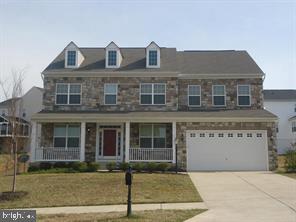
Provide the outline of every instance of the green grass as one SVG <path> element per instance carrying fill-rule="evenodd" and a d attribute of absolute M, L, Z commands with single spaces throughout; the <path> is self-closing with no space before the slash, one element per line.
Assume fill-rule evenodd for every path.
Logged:
<path fill-rule="evenodd" d="M 40 207 L 63 206 L 90 205 L 121 204 L 125 204 L 127 197 L 127 189 L 124 178 L 124 173 L 68 173 L 66 174 L 61 173 L 57 174 L 47 174 L 17 175 L 17 191 L 26 191 L 29 193 L 25 199 L 12 201 L 0 202 L 0 208 L 19 208 Z M 156 174 L 140 173 L 134 175 L 132 190 L 132 199 L 133 203 L 159 203 L 182 202 L 189 202 L 202 201 L 200 197 L 188 175 L 184 174 Z M 12 176 L 1 176 L 0 191 L 10 191 L 11 188 Z"/>
<path fill-rule="evenodd" d="M 125 212 L 103 213 L 78 214 L 70 214 L 64 215 L 66 214 L 54 215 L 38 216 L 38 221 L 45 222 L 90 222 L 94 221 L 105 222 L 126 222 L 130 221 L 135 222 L 182 222 L 200 213 L 204 212 L 204 210 L 199 210 L 166 210 L 144 211 L 140 211 L 134 212 L 133 216 L 127 218 Z"/>

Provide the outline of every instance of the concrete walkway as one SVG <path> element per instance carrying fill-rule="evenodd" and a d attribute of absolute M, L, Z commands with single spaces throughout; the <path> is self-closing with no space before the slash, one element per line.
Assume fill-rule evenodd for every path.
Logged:
<path fill-rule="evenodd" d="M 209 210 L 186 221 L 188 222 L 274 222 L 296 222 L 296 180 L 291 178 L 269 172 L 213 172 L 211 173 L 191 173 L 189 174 Z"/>
<path fill-rule="evenodd" d="M 92 213 L 96 213 L 117 212 L 126 211 L 128 206 L 124 205 L 103 205 L 99 206 L 82 206 L 64 207 L 60 207 L 38 208 L 29 208 L 36 211 L 37 215 L 46 214 L 71 214 Z M 132 211 L 155 210 L 162 209 L 166 210 L 199 209 L 207 209 L 204 203 L 202 202 L 196 202 L 192 203 L 180 203 L 146 204 L 133 204 L 132 206 Z"/>

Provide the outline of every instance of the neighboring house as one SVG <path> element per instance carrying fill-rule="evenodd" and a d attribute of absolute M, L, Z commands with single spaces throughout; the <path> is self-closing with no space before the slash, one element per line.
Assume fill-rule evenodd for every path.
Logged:
<path fill-rule="evenodd" d="M 277 130 L 277 150 L 279 154 L 284 154 L 287 150 L 291 148 L 291 144 L 296 142 L 296 90 L 264 90 L 264 108 L 269 111 L 277 115 L 279 119 Z"/>
<path fill-rule="evenodd" d="M 9 123 L 9 119 L 11 114 L 9 110 L 12 105 L 13 100 L 15 101 L 15 105 L 16 115 L 15 115 L 18 119 L 19 124 L 22 126 L 21 129 L 20 136 L 25 137 L 30 137 L 30 121 L 33 114 L 37 113 L 43 109 L 42 103 L 43 93 L 43 89 L 36 87 L 32 87 L 28 92 L 21 97 L 13 99 L 9 99 L 4 101 L 0 103 L 0 151 L 4 150 L 4 146 L 7 146 L 11 137 L 11 127 Z M 30 143 L 25 144 L 23 148 L 29 152 L 29 147 Z"/>
<path fill-rule="evenodd" d="M 263 109 L 262 85 L 264 74 L 246 51 L 178 51 L 174 48 L 160 47 L 154 42 L 143 48 L 120 48 L 113 41 L 106 48 L 81 48 L 71 42 L 49 65 L 42 73 L 44 78 L 44 110 L 33 116 L 32 143 L 32 161 L 92 161 L 105 162 L 109 161 L 144 162 L 178 162 L 178 166 L 186 170 L 271 170 L 276 168 L 276 137 L 275 126 L 276 116 Z M 36 133 L 41 126 L 41 134 Z"/>

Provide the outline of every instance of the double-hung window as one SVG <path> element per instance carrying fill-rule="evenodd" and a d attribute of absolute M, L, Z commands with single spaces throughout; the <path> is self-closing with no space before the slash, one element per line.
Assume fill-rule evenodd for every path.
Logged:
<path fill-rule="evenodd" d="M 76 51 L 67 51 L 67 66 L 76 66 L 76 58 L 77 54 Z"/>
<path fill-rule="evenodd" d="M 200 85 L 188 85 L 188 105 L 191 106 L 200 106 L 201 104 L 201 89 Z"/>
<path fill-rule="evenodd" d="M 107 105 L 116 105 L 117 103 L 117 93 L 118 85 L 116 84 L 105 84 L 104 87 L 104 104 Z"/>
<path fill-rule="evenodd" d="M 226 95 L 225 94 L 225 86 L 223 85 L 213 85 L 212 91 L 213 91 L 212 99 L 213 101 L 213 106 L 225 106 Z"/>
<path fill-rule="evenodd" d="M 144 83 L 140 85 L 140 96 L 141 104 L 144 105 L 164 105 L 166 102 L 166 85 L 163 83 L 156 83 L 152 84 Z"/>
<path fill-rule="evenodd" d="M 56 86 L 56 104 L 59 105 L 77 105 L 81 104 L 81 84 L 70 84 L 58 83 Z"/>
<path fill-rule="evenodd" d="M 108 53 L 108 66 L 116 66 L 117 64 L 117 51 L 115 50 L 109 50 Z"/>
<path fill-rule="evenodd" d="M 158 64 L 158 57 L 157 52 L 158 54 L 157 50 L 149 50 L 149 66 L 157 66 Z"/>
<path fill-rule="evenodd" d="M 54 147 L 65 148 L 71 148 L 80 147 L 80 126 L 76 124 L 62 124 L 60 125 L 55 125 L 54 128 Z"/>
<path fill-rule="evenodd" d="M 140 148 L 166 148 L 166 126 L 163 124 L 141 124 L 140 127 Z"/>
<path fill-rule="evenodd" d="M 293 121 L 292 124 L 292 132 L 296 132 L 296 121 Z"/>
<path fill-rule="evenodd" d="M 238 85 L 237 88 L 237 94 L 238 106 L 250 106 L 251 104 L 251 103 L 250 86 L 248 85 Z"/>

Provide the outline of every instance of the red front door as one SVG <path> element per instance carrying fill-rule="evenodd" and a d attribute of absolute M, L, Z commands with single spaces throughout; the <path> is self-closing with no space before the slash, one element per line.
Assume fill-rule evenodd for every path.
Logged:
<path fill-rule="evenodd" d="M 104 136 L 103 155 L 106 156 L 116 156 L 116 130 L 104 130 Z"/>

